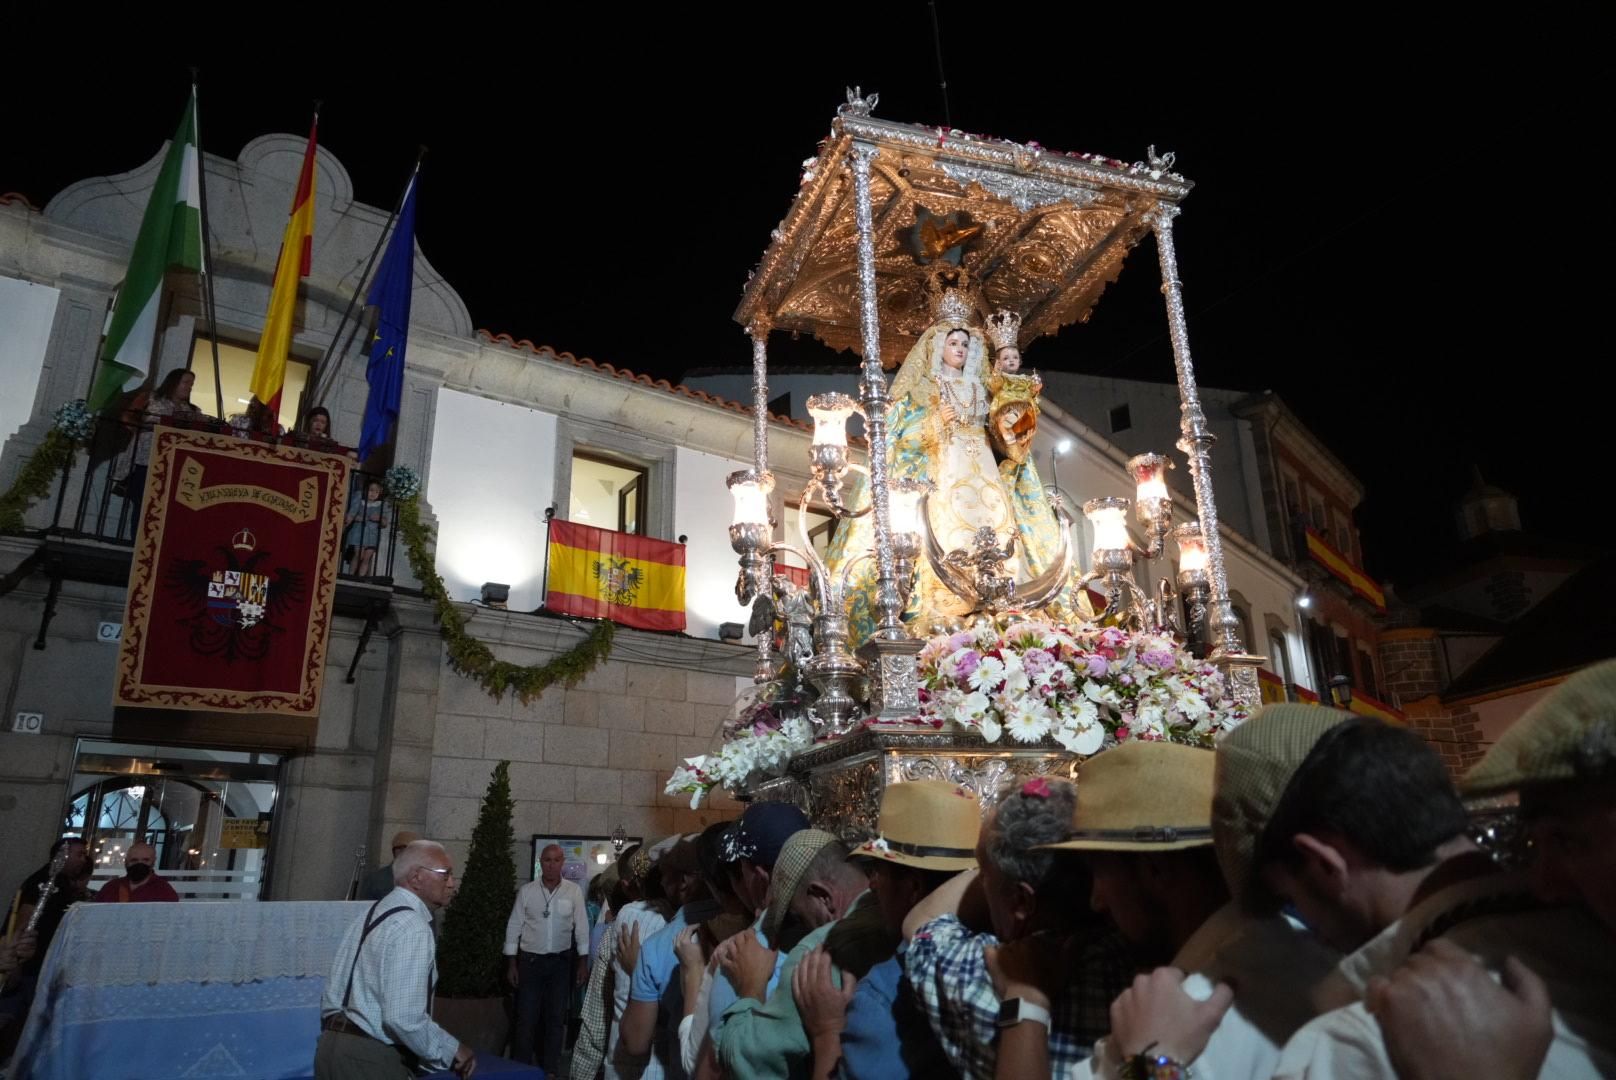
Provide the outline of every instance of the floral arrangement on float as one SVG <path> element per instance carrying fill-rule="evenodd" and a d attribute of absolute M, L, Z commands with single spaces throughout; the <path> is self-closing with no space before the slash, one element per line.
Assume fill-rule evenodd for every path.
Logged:
<path fill-rule="evenodd" d="M 816 737 L 806 711 L 813 692 L 784 675 L 771 682 L 747 691 L 723 726 L 723 741 L 717 752 L 688 758 L 675 770 L 664 788 L 667 796 L 690 794 L 690 807 L 695 810 L 712 789 L 719 786 L 735 791 L 762 779 L 782 774 L 795 753 L 812 745 Z"/>
<path fill-rule="evenodd" d="M 1194 657 L 1167 632 L 1134 632 L 1091 624 L 1069 627 L 1046 622 L 1022 621 L 1001 630 L 988 625 L 932 638 L 919 654 L 920 720 L 938 728 L 949 722 L 979 731 L 987 742 L 997 742 L 1004 736 L 1027 745 L 1050 737 L 1071 753 L 1088 755 L 1127 739 L 1166 740 L 1208 746 L 1249 715 L 1228 692 L 1219 669 Z"/>
<path fill-rule="evenodd" d="M 1090 624 L 1071 627 L 1043 621 L 1019 621 L 1001 630 L 989 624 L 931 638 L 918 656 L 920 711 L 911 724 L 940 730 L 950 726 L 978 731 L 985 741 L 1034 744 L 1050 738 L 1070 752 L 1087 756 L 1129 739 L 1166 740 L 1208 747 L 1249 715 L 1229 693 L 1221 671 L 1194 657 L 1166 631 L 1135 632 Z M 692 809 L 717 785 L 734 790 L 784 772 L 794 754 L 814 743 L 814 730 L 801 704 L 783 707 L 762 690 L 743 704 L 726 728 L 727 739 L 717 752 L 687 759 L 668 780 L 666 795 L 690 794 Z"/>

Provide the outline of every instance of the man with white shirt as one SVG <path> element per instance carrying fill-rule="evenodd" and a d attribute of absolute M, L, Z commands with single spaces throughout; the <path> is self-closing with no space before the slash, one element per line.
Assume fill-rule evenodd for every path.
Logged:
<path fill-rule="evenodd" d="M 539 1064 L 548 1077 L 558 1071 L 562 1052 L 570 994 L 587 978 L 589 931 L 584 893 L 577 884 L 562 877 L 564 854 L 559 845 L 546 846 L 540 854 L 541 876 L 519 889 L 507 926 L 503 953 L 509 958 L 507 978 L 517 992 L 512 1054 L 516 1062 Z"/>
<path fill-rule="evenodd" d="M 475 1053 L 433 1021 L 430 1014 L 436 975 L 436 942 L 431 930 L 432 914 L 450 903 L 458 889 L 449 855 L 439 844 L 419 840 L 408 845 L 393 861 L 395 887 L 350 927 L 337 951 L 322 1001 L 322 1031 L 315 1057 L 315 1080 L 400 1080 L 414 1076 L 418 1065 L 435 1069 L 451 1068 L 464 1080 L 471 1080 L 475 1067 Z"/>

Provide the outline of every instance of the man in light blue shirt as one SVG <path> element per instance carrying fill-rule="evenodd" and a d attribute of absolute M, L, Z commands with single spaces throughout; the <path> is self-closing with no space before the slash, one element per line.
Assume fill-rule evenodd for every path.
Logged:
<path fill-rule="evenodd" d="M 666 895 L 680 905 L 672 920 L 639 946 L 627 1007 L 622 1020 L 619 1052 L 630 1060 L 641 1060 L 652 1054 L 661 1066 L 663 1074 L 675 1080 L 687 1080 L 679 1051 L 677 1028 L 683 1013 L 683 987 L 674 946 L 678 934 L 688 926 L 705 921 L 719 913 L 719 904 L 711 898 L 701 876 L 696 844 L 687 837 L 664 854 L 657 865 Z"/>

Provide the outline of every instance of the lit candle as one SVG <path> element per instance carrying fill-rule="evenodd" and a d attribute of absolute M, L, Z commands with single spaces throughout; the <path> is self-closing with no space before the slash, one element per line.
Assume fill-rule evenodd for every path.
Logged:
<path fill-rule="evenodd" d="M 848 395 L 837 392 L 827 392 L 808 398 L 807 408 L 815 423 L 813 445 L 818 446 L 830 446 L 845 447 L 847 443 L 846 425 L 849 417 L 857 410 L 857 403 Z"/>
<path fill-rule="evenodd" d="M 772 477 L 764 473 L 761 479 L 754 470 L 742 470 L 731 474 L 728 479 L 728 485 L 734 500 L 734 525 L 767 525 L 769 520 L 769 494 L 772 488 Z"/>
<path fill-rule="evenodd" d="M 1126 550 L 1129 546 L 1126 519 L 1129 499 L 1117 497 L 1105 497 L 1088 500 L 1084 505 L 1084 513 L 1094 533 L 1093 548 L 1094 552 Z"/>
<path fill-rule="evenodd" d="M 1209 558 L 1205 543 L 1198 522 L 1189 522 L 1176 528 L 1174 535 L 1179 551 L 1179 572 L 1205 572 L 1209 566 Z"/>
<path fill-rule="evenodd" d="M 891 528 L 894 533 L 907 534 L 918 534 L 921 526 L 920 500 L 930 489 L 930 484 L 920 480 L 905 478 L 893 482 L 889 489 L 889 504 Z"/>
<path fill-rule="evenodd" d="M 1135 480 L 1137 501 L 1142 507 L 1149 500 L 1167 500 L 1169 495 L 1165 480 L 1165 471 L 1170 465 L 1168 459 L 1158 454 L 1148 453 L 1135 456 L 1128 461 L 1128 468 Z"/>

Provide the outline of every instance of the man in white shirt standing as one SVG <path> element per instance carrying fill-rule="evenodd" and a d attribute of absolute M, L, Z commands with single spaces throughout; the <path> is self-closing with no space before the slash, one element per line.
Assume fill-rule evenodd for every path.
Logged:
<path fill-rule="evenodd" d="M 470 1080 L 476 1067 L 472 1047 L 458 1041 L 430 1018 L 436 976 L 436 942 L 431 930 L 432 914 L 449 904 L 458 889 L 451 858 L 438 843 L 417 840 L 406 847 L 393 861 L 395 888 L 375 904 L 349 928 L 335 956 L 322 1001 L 322 1031 L 315 1057 L 315 1080 L 400 1080 L 414 1076 L 417 1065 L 437 1070 L 450 1067 L 464 1080 Z"/>
<path fill-rule="evenodd" d="M 512 1052 L 516 1062 L 539 1064 L 547 1076 L 555 1075 L 559 1068 L 565 1034 L 568 1005 L 573 989 L 583 984 L 587 976 L 589 933 L 584 893 L 579 885 L 562 877 L 564 855 L 560 846 L 551 844 L 540 853 L 541 876 L 520 888 L 507 925 L 504 952 L 509 959 L 507 977 L 517 993 Z"/>

